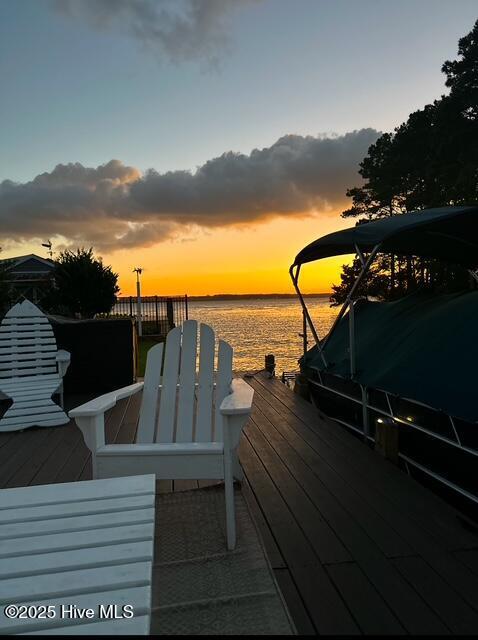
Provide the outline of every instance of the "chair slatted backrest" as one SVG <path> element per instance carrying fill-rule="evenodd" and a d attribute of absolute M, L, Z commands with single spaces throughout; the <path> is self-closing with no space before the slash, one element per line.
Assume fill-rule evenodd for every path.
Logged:
<path fill-rule="evenodd" d="M 2 380 L 15 379 L 19 380 L 31 376 L 43 376 L 54 377 L 58 375 L 58 367 L 56 362 L 57 346 L 52 327 L 48 319 L 42 311 L 27 299 L 11 307 L 0 324 L 0 389 Z"/>
<path fill-rule="evenodd" d="M 156 420 L 157 412 L 158 390 L 161 378 L 161 371 L 164 345 L 161 342 L 150 349 L 147 356 L 142 399 L 136 442 L 145 444 L 152 443 L 155 437 Z"/>
<path fill-rule="evenodd" d="M 168 333 L 165 346 L 158 344 L 148 352 L 145 376 L 145 382 L 137 438 L 137 443 L 207 442 L 222 441 L 222 418 L 219 411 L 220 405 L 225 396 L 229 394 L 232 377 L 232 349 L 225 341 L 219 340 L 216 377 L 214 372 L 215 350 L 215 336 L 212 328 L 204 324 L 200 325 L 198 346 L 198 323 L 193 320 L 188 320 Z M 158 411 L 158 385 L 162 383 Z M 197 364 L 199 350 L 199 367 Z"/>
<path fill-rule="evenodd" d="M 196 420 L 196 440 L 200 442 L 205 442 L 210 441 L 212 437 L 211 433 L 213 420 L 214 368 L 215 342 L 215 336 L 211 327 L 205 324 L 200 324 L 200 348 L 199 375 L 197 397 L 198 402 Z"/>

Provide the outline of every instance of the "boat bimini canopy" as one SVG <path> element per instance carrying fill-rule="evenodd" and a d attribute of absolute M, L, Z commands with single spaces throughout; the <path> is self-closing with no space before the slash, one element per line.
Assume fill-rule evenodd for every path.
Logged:
<path fill-rule="evenodd" d="M 339 255 L 357 253 L 357 247 L 363 253 L 372 251 L 379 245 L 382 252 L 434 258 L 473 268 L 478 267 L 478 205 L 468 207 L 445 207 L 398 215 L 362 224 L 323 236 L 302 249 L 296 257 L 293 266 L 299 265 L 324 258 Z"/>
<path fill-rule="evenodd" d="M 478 282 L 478 274 L 474 271 L 478 266 L 478 206 L 436 208 L 393 216 L 375 221 L 360 224 L 319 238 L 300 251 L 290 269 L 290 274 L 303 309 L 304 321 L 304 348 L 306 344 L 306 331 L 308 326 L 314 338 L 324 366 L 328 365 L 324 351 L 326 344 L 349 307 L 350 341 L 350 358 L 351 378 L 355 375 L 354 348 L 353 301 L 355 292 L 378 252 L 438 259 L 465 267 Z M 356 254 L 361 261 L 362 269 L 350 291 L 333 325 L 325 339 L 320 340 L 299 288 L 299 278 L 301 265 L 324 258 L 345 254 Z"/>

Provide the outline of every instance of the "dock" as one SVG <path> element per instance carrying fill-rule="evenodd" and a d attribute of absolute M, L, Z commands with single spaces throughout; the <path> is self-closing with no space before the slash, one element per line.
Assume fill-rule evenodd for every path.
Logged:
<path fill-rule="evenodd" d="M 267 556 L 298 633 L 303 634 L 385 634 L 478 634 L 478 526 L 327 418 L 318 415 L 317 410 L 276 379 L 258 374 L 246 379 L 255 389 L 253 412 L 239 447 L 245 477 L 241 488 L 262 540 Z M 91 479 L 90 455 L 76 426 L 71 422 L 67 426 L 0 434 L 0 488 Z M 121 401 L 106 417 L 107 442 L 128 443 L 134 439 L 141 397 L 137 396 Z M 164 481 L 157 484 L 159 493 L 190 490 L 203 487 L 208 482 Z M 69 398 L 70 407 L 80 404 L 86 398 Z"/>

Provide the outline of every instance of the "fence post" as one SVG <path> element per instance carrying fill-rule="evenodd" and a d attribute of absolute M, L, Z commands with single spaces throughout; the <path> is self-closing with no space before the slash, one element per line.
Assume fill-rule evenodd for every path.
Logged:
<path fill-rule="evenodd" d="M 155 314 L 156 328 L 156 332 L 158 335 L 160 331 L 159 326 L 158 304 L 158 297 L 159 296 L 155 295 Z"/>
<path fill-rule="evenodd" d="M 132 296 L 129 296 L 129 299 L 130 313 L 129 312 L 130 317 L 133 317 L 133 300 Z"/>
<path fill-rule="evenodd" d="M 185 296 L 185 319 L 187 320 L 189 319 L 188 314 L 188 297 L 186 293 Z"/>
<path fill-rule="evenodd" d="M 168 326 L 168 330 L 169 330 L 175 327 L 174 320 L 174 316 L 172 299 L 171 298 L 167 298 L 166 303 L 167 314 Z"/>

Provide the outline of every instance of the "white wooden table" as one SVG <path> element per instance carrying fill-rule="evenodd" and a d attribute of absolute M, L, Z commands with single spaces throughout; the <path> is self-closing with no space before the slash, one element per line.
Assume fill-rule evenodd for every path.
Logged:
<path fill-rule="evenodd" d="M 155 475 L 120 478 L 0 490 L 0 635 L 13 633 L 82 634 L 149 634 L 151 603 L 151 584 L 154 538 Z M 7 617 L 5 610 L 6 605 L 15 605 L 26 618 Z M 127 605 L 131 605 L 134 616 L 129 618 L 130 609 L 121 609 Z"/>

